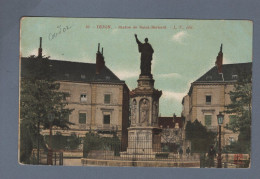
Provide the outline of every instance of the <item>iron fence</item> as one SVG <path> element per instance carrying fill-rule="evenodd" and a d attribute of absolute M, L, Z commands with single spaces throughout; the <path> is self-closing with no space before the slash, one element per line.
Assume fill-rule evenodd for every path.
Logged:
<path fill-rule="evenodd" d="M 94 146 L 89 146 L 90 148 L 87 153 L 83 153 L 84 158 L 92 159 L 117 160 L 121 160 L 144 161 L 195 161 L 199 161 L 199 156 L 195 155 L 189 155 L 182 153 L 180 153 L 178 149 L 174 150 L 172 148 L 173 144 L 161 144 L 160 142 L 144 137 L 133 137 L 128 139 L 128 146 L 126 150 L 122 150 L 121 144 L 112 141 L 110 143 L 99 148 L 97 148 Z M 164 147 L 168 145 L 170 147 Z"/>
<path fill-rule="evenodd" d="M 39 153 L 39 160 L 37 157 L 37 150 L 33 150 L 32 153 L 31 160 L 32 162 L 30 163 L 35 164 L 44 165 L 48 165 L 48 152 L 44 151 L 45 150 L 40 150 Z M 53 165 L 63 165 L 63 152 L 55 151 L 53 151 L 51 156 L 52 164 Z"/>
<path fill-rule="evenodd" d="M 248 154 L 231 154 L 223 153 L 222 156 L 222 160 L 221 167 L 224 168 L 248 168 L 250 164 L 250 159 Z M 217 167 L 217 157 L 215 157 L 211 159 L 207 156 L 206 157 L 206 153 L 202 154 L 200 154 L 200 168 L 213 168 Z"/>

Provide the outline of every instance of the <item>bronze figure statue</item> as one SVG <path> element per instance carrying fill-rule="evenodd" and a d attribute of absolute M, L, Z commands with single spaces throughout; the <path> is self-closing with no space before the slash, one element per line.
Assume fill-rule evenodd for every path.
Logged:
<path fill-rule="evenodd" d="M 154 52 L 153 48 L 152 47 L 148 42 L 148 38 L 145 38 L 145 43 L 141 43 L 138 39 L 136 33 L 135 35 L 136 41 L 138 45 L 138 49 L 141 54 L 141 66 L 140 64 L 141 72 L 141 77 L 142 75 L 147 76 L 151 76 L 151 66 L 152 56 Z"/>

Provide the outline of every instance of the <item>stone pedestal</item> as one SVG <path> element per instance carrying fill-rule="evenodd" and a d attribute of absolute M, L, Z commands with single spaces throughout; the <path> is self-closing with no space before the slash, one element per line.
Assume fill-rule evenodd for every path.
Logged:
<path fill-rule="evenodd" d="M 152 75 L 148 76 L 139 76 L 138 83 L 138 87 L 130 92 L 131 124 L 128 130 L 128 146 L 127 151 L 120 155 L 134 155 L 138 158 L 142 158 L 148 155 L 151 157 L 155 157 L 155 154 L 161 150 L 160 142 L 160 132 L 161 130 L 158 125 L 159 101 L 159 99 L 163 92 L 154 89 L 154 81 Z"/>

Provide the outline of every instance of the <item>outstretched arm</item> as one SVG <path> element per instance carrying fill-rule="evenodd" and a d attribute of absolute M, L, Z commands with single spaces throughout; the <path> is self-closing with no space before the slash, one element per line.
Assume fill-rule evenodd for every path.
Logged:
<path fill-rule="evenodd" d="M 138 40 L 137 35 L 137 34 L 135 34 L 135 37 L 137 44 L 143 44 Z"/>

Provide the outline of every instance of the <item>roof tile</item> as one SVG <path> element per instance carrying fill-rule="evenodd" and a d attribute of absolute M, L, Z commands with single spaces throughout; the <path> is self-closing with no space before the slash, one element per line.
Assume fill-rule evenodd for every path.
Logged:
<path fill-rule="evenodd" d="M 55 75 L 54 74 L 54 79 L 60 81 L 64 81 L 85 82 L 102 82 L 107 83 L 105 82 L 112 83 L 110 82 L 117 83 L 124 83 L 124 81 L 120 80 L 110 69 L 105 66 L 101 71 L 100 74 L 96 74 L 96 64 L 92 63 L 85 63 L 66 61 L 57 60 L 53 60 L 49 59 L 52 66 L 52 69 L 54 69 Z M 22 77 L 24 77 L 28 75 L 27 73 L 28 69 L 33 68 L 39 59 L 35 58 L 28 57 L 22 57 L 21 60 L 21 73 Z"/>

